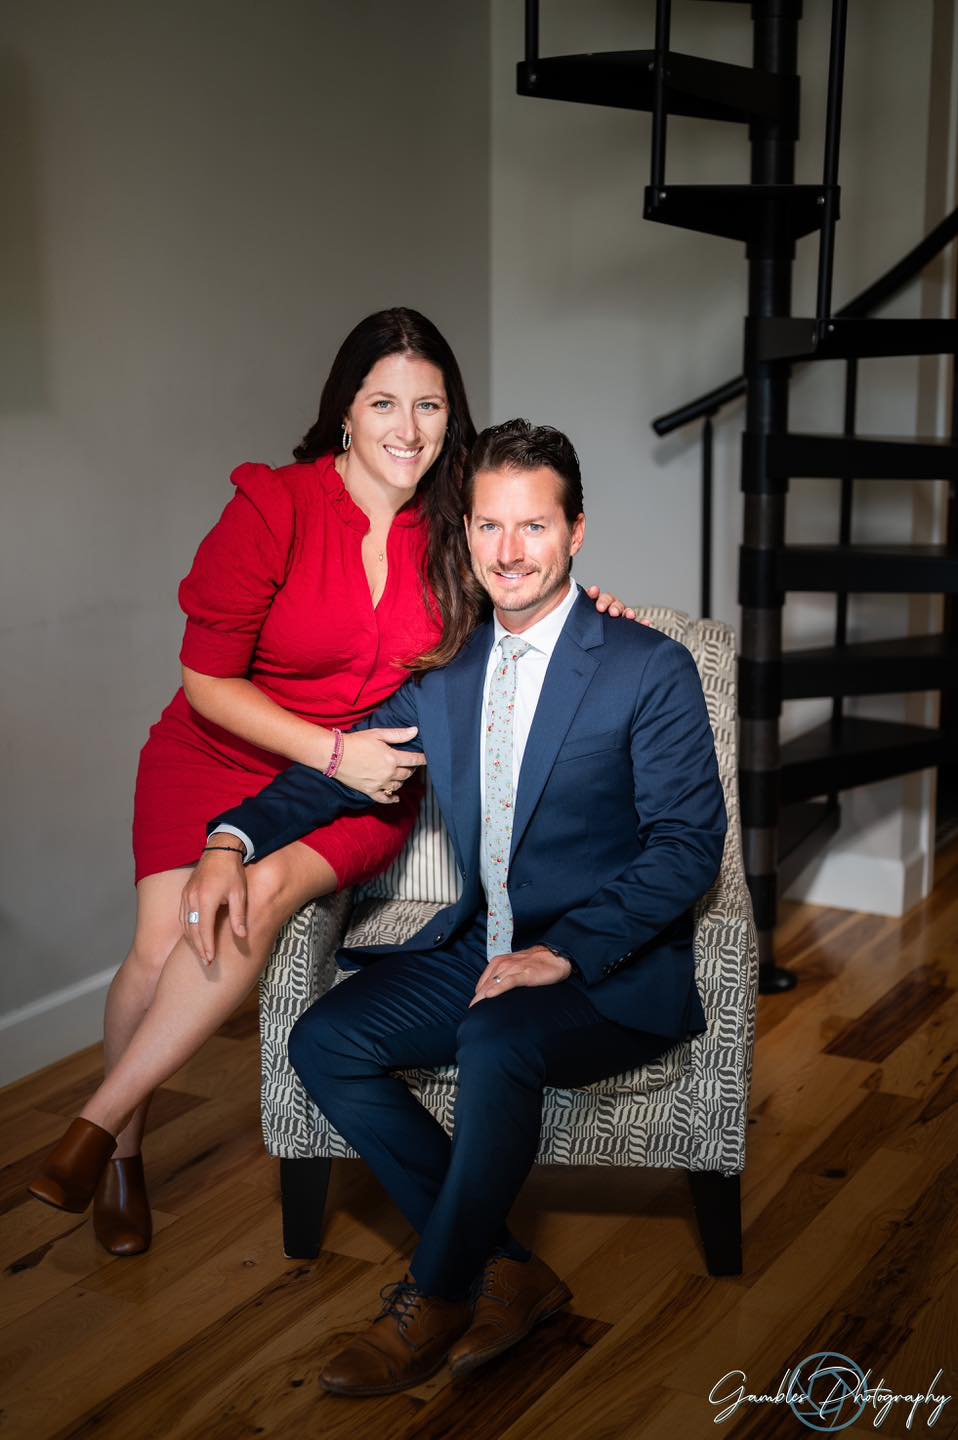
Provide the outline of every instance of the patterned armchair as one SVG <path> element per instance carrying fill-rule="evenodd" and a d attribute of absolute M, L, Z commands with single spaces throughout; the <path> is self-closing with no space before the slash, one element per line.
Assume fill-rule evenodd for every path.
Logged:
<path fill-rule="evenodd" d="M 539 1163 L 675 1167 L 687 1170 L 710 1274 L 741 1273 L 740 1173 L 743 1169 L 757 992 L 757 947 L 740 846 L 736 758 L 735 651 L 733 630 L 716 620 L 692 621 L 679 611 L 648 607 L 639 616 L 687 646 L 697 662 L 708 706 L 730 822 L 720 877 L 695 908 L 696 977 L 708 1022 L 705 1034 L 681 1042 L 654 1063 L 581 1089 L 546 1091 Z M 457 894 L 458 871 L 430 788 L 406 850 L 389 872 L 362 890 L 307 904 L 284 927 L 261 983 L 262 1115 L 266 1149 L 281 1159 L 285 1251 L 292 1258 L 313 1258 L 318 1252 L 331 1159 L 354 1154 L 316 1110 L 288 1063 L 285 1046 L 293 1023 L 308 1005 L 348 975 L 336 969 L 335 953 L 340 944 L 403 942 Z M 437 1070 L 406 1072 L 411 1089 L 450 1130 L 457 1084 L 454 1065 Z"/>

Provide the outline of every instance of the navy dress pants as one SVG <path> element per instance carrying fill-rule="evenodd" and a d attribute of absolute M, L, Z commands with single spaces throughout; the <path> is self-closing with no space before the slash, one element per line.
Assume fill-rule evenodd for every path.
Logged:
<path fill-rule="evenodd" d="M 664 1053 L 675 1041 L 613 1023 L 595 1010 L 584 984 L 574 979 L 550 986 L 514 988 L 468 1008 L 486 961 L 484 924 L 480 923 L 444 950 L 388 955 L 374 960 L 322 997 L 297 1022 L 288 1040 L 291 1063 L 321 1112 L 369 1165 L 421 1240 L 411 1265 L 412 1278 L 426 1295 L 461 1298 L 495 1249 L 509 1240 L 505 1219 L 535 1159 L 540 1135 L 543 1086 L 578 1086 L 631 1069 Z M 459 1064 L 459 1080 L 452 1140 L 393 1071 L 453 1063 Z"/>

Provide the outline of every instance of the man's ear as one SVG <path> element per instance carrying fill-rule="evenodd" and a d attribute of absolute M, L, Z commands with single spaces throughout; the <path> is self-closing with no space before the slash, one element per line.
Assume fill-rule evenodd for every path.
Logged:
<path fill-rule="evenodd" d="M 586 522 L 584 514 L 580 513 L 576 518 L 572 525 L 572 534 L 570 551 L 571 555 L 575 555 L 579 550 L 584 542 L 586 526 Z"/>
<path fill-rule="evenodd" d="M 469 513 L 465 513 L 463 517 L 467 546 L 471 556 L 472 553 L 470 530 L 470 523 L 471 517 Z"/>

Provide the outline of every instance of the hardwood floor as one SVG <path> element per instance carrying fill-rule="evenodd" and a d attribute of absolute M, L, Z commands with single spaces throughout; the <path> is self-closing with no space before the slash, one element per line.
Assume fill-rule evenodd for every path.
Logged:
<path fill-rule="evenodd" d="M 231 1440 L 258 1435 L 496 1440 L 628 1440 L 701 1440 L 716 1433 L 712 1387 L 731 1370 L 746 1371 L 748 1392 L 774 1393 L 790 1366 L 819 1351 L 839 1352 L 896 1393 L 936 1392 L 955 1395 L 933 1426 L 937 1440 L 958 1435 L 958 843 L 940 858 L 937 890 L 902 922 L 810 907 L 786 907 L 778 955 L 802 977 L 795 992 L 761 1002 L 744 1192 L 745 1273 L 734 1279 L 709 1279 L 700 1253 L 686 1180 L 680 1173 L 545 1168 L 534 1172 L 517 1206 L 516 1228 L 569 1282 L 576 1300 L 511 1354 L 455 1386 L 444 1373 L 414 1392 L 362 1402 L 327 1396 L 316 1383 L 321 1361 L 377 1310 L 379 1288 L 400 1276 L 414 1238 L 358 1161 L 335 1165 L 323 1252 L 316 1264 L 292 1263 L 281 1254 L 277 1164 L 263 1153 L 258 1120 L 256 1014 L 247 1004 L 157 1098 L 146 1153 L 158 1233 L 149 1256 L 119 1261 L 98 1250 L 87 1219 L 50 1210 L 25 1197 L 25 1178 L 98 1077 L 99 1050 L 89 1049 L 0 1093 L 0 1437 L 97 1437 L 103 1440 Z M 785 1404 L 743 1405 L 718 1431 L 737 1440 L 783 1440 L 810 1433 Z M 894 1403 L 880 1427 L 886 1437 L 925 1431 L 934 1407 L 919 1404 L 909 1433 L 907 1403 Z M 877 1410 L 870 1408 L 843 1434 L 873 1435 Z"/>

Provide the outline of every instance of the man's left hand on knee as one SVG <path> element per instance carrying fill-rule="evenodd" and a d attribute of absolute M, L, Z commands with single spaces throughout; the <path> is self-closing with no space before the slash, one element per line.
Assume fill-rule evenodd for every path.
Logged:
<path fill-rule="evenodd" d="M 572 973 L 572 966 L 569 960 L 544 946 L 538 945 L 528 949 L 494 957 L 480 976 L 470 1008 L 481 1000 L 492 998 L 514 988 L 552 985 L 568 979 Z"/>

